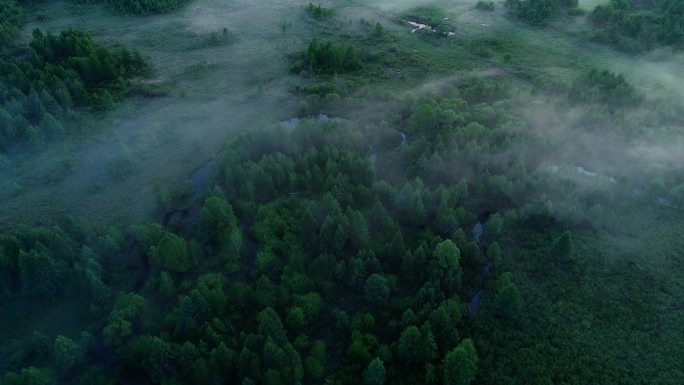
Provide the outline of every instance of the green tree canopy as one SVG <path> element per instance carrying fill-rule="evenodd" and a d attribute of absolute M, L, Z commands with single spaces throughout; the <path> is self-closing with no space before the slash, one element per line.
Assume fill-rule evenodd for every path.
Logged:
<path fill-rule="evenodd" d="M 239 253 L 242 243 L 242 236 L 238 227 L 236 218 L 232 208 L 223 198 L 217 196 L 213 196 L 206 199 L 200 213 L 200 233 L 203 238 L 211 242 L 220 249 L 225 249 L 235 254 Z"/>
<path fill-rule="evenodd" d="M 444 381 L 445 385 L 468 385 L 474 380 L 477 368 L 478 360 L 472 339 L 465 339 L 456 347 L 447 353 L 443 360 L 444 374 Z"/>
<path fill-rule="evenodd" d="M 182 273 L 187 271 L 196 264 L 188 248 L 187 242 L 182 238 L 177 236 L 171 232 L 167 232 L 161 239 L 156 247 L 152 247 L 150 251 L 151 257 L 151 261 L 162 269 L 173 272 Z"/>
<path fill-rule="evenodd" d="M 367 301 L 373 304 L 378 305 L 382 305 L 386 304 L 389 297 L 390 291 L 386 278 L 380 274 L 372 274 L 366 281 L 364 288 L 364 295 Z"/>
<path fill-rule="evenodd" d="M 572 258 L 573 246 L 571 235 L 570 231 L 565 231 L 554 240 L 550 252 L 550 257 L 557 261 L 566 262 Z"/>
<path fill-rule="evenodd" d="M 382 360 L 378 357 L 374 358 L 365 370 L 363 374 L 364 385 L 384 385 L 385 381 L 386 371 Z"/>

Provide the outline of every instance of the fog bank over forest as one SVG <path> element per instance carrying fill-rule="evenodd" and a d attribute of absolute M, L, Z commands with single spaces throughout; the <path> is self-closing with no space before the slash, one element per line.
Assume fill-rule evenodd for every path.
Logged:
<path fill-rule="evenodd" d="M 344 384 L 523 385 L 534 384 L 679 385 L 684 383 L 684 282 L 684 70 L 684 8 L 679 0 L 636 1 L 554 0 L 328 0 L 317 3 L 301 0 L 136 0 L 52 1 L 0 0 L 0 307 L 0 385 L 49 384 Z"/>

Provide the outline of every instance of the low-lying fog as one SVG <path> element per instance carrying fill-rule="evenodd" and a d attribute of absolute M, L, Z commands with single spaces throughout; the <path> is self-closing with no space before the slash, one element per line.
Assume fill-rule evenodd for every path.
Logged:
<path fill-rule="evenodd" d="M 89 31 L 95 39 L 109 45 L 122 44 L 137 48 L 156 68 L 156 76 L 149 81 L 170 87 L 172 93 L 167 97 L 134 99 L 90 119 L 88 129 L 97 133 L 75 146 L 54 146 L 37 157 L 19 157 L 18 165 L 10 172 L 4 171 L 0 227 L 20 222 L 49 222 L 57 213 L 68 212 L 111 223 L 128 223 L 151 219 L 155 213 L 155 188 L 160 186 L 172 191 L 184 188 L 191 173 L 212 158 L 237 132 L 270 125 L 298 116 L 299 110 L 289 92 L 299 77 L 289 73 L 287 54 L 302 50 L 317 33 L 312 23 L 305 23 L 302 8 L 308 1 L 238 1 L 197 0 L 176 13 L 142 18 L 117 16 L 98 5 L 77 5 L 71 2 L 53 2 L 41 4 L 38 12 L 46 16 L 46 21 L 30 23 L 23 32 L 27 41 L 32 29 L 37 27 L 54 33 L 72 26 Z M 610 48 L 589 43 L 574 33 L 587 23 L 584 17 L 577 18 L 578 27 L 552 23 L 542 35 L 539 30 L 507 17 L 503 3 L 497 1 L 494 13 L 474 10 L 475 0 L 436 2 L 443 8 L 459 31 L 453 39 L 478 39 L 493 36 L 506 36 L 515 41 L 523 58 L 541 50 L 550 50 L 548 63 L 534 63 L 550 74 L 573 78 L 572 65 L 594 66 L 624 74 L 648 100 L 664 99 L 684 103 L 684 57 L 664 50 L 636 57 L 618 53 Z M 617 177 L 631 170 L 616 170 L 626 157 L 636 154 L 646 162 L 670 163 L 680 160 L 684 151 L 681 140 L 615 142 L 609 135 L 599 133 L 594 137 L 585 135 L 573 139 L 547 160 L 549 168 L 559 164 Z M 396 15 L 412 7 L 435 3 L 430 1 L 369 1 L 365 5 L 355 2 L 338 6 L 340 20 L 375 19 L 392 30 L 411 33 L 411 26 L 397 23 Z M 548 122 L 550 129 L 559 130 L 557 138 L 571 138 L 574 122 L 561 111 L 531 107 L 519 111 L 530 119 Z M 56 170 L 54 159 L 62 158 L 72 164 L 70 171 Z M 431 85 L 450 80 L 428 75 L 424 83 Z M 212 33 L 225 40 L 216 45 L 206 44 Z M 582 157 L 576 160 L 574 146 L 580 146 Z M 504 70 L 492 61 L 491 73 Z M 349 111 L 349 115 L 360 120 L 364 115 Z M 593 7 L 593 1 L 582 1 L 581 6 Z M 417 88 L 412 84 L 402 91 L 413 91 Z"/>
<path fill-rule="evenodd" d="M 78 5 L 71 2 L 41 3 L 39 13 L 49 16 L 46 21 L 30 23 L 24 30 L 26 41 L 35 27 L 55 33 L 73 27 L 89 31 L 95 39 L 108 45 L 120 44 L 137 48 L 154 66 L 157 73 L 152 82 L 170 85 L 171 96 L 156 98 L 141 98 L 123 103 L 112 110 L 93 117 L 86 129 L 96 132 L 84 142 L 68 148 L 56 144 L 39 156 L 21 160 L 20 167 L 3 177 L 3 204 L 0 208 L 0 225 L 10 225 L 18 221 L 50 221 L 58 213 L 65 211 L 113 223 L 148 220 L 155 206 L 154 184 L 159 184 L 171 190 L 181 187 L 193 169 L 206 162 L 238 131 L 273 123 L 289 117 L 296 109 L 287 96 L 291 81 L 285 53 L 301 50 L 308 40 L 300 36 L 310 34 L 309 26 L 291 22 L 283 32 L 283 23 L 301 18 L 301 10 L 293 1 L 261 1 L 257 4 L 246 1 L 202 1 L 192 3 L 177 13 L 142 18 L 118 16 L 98 5 Z M 62 179 L 45 183 L 48 175 L 55 172 L 55 160 L 61 157 L 75 160 L 71 171 Z M 213 32 L 223 38 L 223 27 L 229 32 L 225 44 L 207 47 L 205 43 Z M 133 168 L 125 177 L 115 177 L 122 162 Z"/>

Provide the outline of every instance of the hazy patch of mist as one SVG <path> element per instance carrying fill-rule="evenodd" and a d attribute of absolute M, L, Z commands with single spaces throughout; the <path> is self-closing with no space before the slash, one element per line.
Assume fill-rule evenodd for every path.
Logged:
<path fill-rule="evenodd" d="M 632 56 L 620 55 L 606 61 L 606 65 L 615 72 L 622 73 L 647 97 L 652 99 L 662 97 L 671 98 L 672 101 L 679 102 L 679 106 L 684 106 L 684 52 L 674 52 L 668 49 L 659 49 L 637 57 Z"/>
<path fill-rule="evenodd" d="M 607 4 L 611 1 L 609 0 L 579 0 L 577 5 L 581 8 L 586 10 L 590 12 L 594 10 L 596 6 L 600 5 Z"/>
<path fill-rule="evenodd" d="M 87 117 L 83 123 L 86 134 L 68 151 L 59 151 L 60 143 L 53 143 L 41 153 L 28 156 L 17 155 L 3 168 L 0 215 L 0 228 L 20 223 L 50 223 L 66 212 L 113 224 L 139 222 L 154 218 L 156 203 L 154 185 L 162 185 L 171 191 L 185 188 L 192 171 L 209 160 L 238 132 L 276 123 L 292 116 L 297 109 L 288 92 L 297 78 L 289 73 L 289 62 L 284 54 L 301 50 L 311 36 L 311 26 L 294 24 L 283 31 L 282 21 L 301 18 L 300 2 L 263 1 L 257 4 L 245 0 L 228 2 L 209 0 L 193 2 L 176 13 L 140 18 L 114 15 L 100 5 L 84 4 L 76 7 L 49 2 L 41 5 L 50 18 L 40 22 L 32 22 L 24 29 L 24 39 L 28 41 L 31 29 L 38 28 L 56 33 L 67 28 L 76 28 L 90 32 L 96 40 L 109 45 L 124 45 L 138 49 L 156 69 L 155 83 L 171 86 L 171 96 L 157 98 L 140 98 L 129 100 L 102 114 Z M 235 38 L 228 43 L 214 46 L 202 44 L 215 33 L 223 36 L 223 27 Z"/>
<path fill-rule="evenodd" d="M 148 220 L 155 205 L 154 184 L 183 188 L 192 172 L 212 158 L 235 133 L 298 116 L 289 91 L 298 79 L 289 74 L 285 54 L 301 50 L 317 30 L 308 23 L 301 23 L 305 1 L 234 1 L 204 0 L 193 2 L 177 13 L 140 19 L 112 15 L 97 5 L 83 5 L 79 14 L 50 4 L 43 5 L 56 16 L 46 22 L 30 24 L 26 29 L 26 37 L 34 26 L 53 31 L 74 27 L 91 31 L 95 38 L 106 43 L 135 46 L 157 69 L 157 82 L 173 85 L 174 93 L 169 97 L 124 103 L 99 121 L 91 122 L 92 130 L 99 133 L 73 150 L 63 152 L 52 150 L 11 170 L 1 168 L 4 204 L 0 210 L 0 225 L 20 220 L 33 221 L 51 217 L 58 212 L 70 212 L 115 223 Z M 560 104 L 548 103 L 549 98 L 520 95 L 516 111 L 531 124 L 529 135 L 543 134 L 550 137 L 551 145 L 513 149 L 497 158 L 514 159 L 524 152 L 527 157 L 538 159 L 541 170 L 557 167 L 579 183 L 589 187 L 598 180 L 576 171 L 578 167 L 606 178 L 646 180 L 661 165 L 676 167 L 684 163 L 684 149 L 681 138 L 625 137 L 614 126 L 588 132 L 582 126 L 583 108 L 567 109 Z M 458 31 L 468 37 L 513 32 L 512 38 L 522 40 L 533 51 L 552 46 L 565 50 L 583 44 L 556 33 L 545 35 L 534 29 L 515 24 L 504 16 L 505 8 L 498 2 L 494 13 L 474 10 L 475 1 L 388 0 L 383 1 L 349 2 L 350 8 L 340 4 L 339 20 L 356 20 L 362 17 L 410 34 L 408 26 L 393 24 L 393 14 L 419 6 L 438 5 L 454 16 Z M 580 51 L 605 68 L 624 74 L 648 100 L 667 98 L 675 102 L 684 100 L 683 56 L 663 49 L 634 59 L 603 48 L 595 53 L 587 49 Z M 439 92 L 441 88 L 464 77 L 489 77 L 502 75 L 506 68 L 493 64 L 486 69 L 433 78 L 415 83 L 387 86 L 390 95 L 403 95 L 406 91 L 418 98 Z M 351 117 L 351 123 L 361 127 L 380 125 L 387 112 L 397 109 L 391 97 L 332 111 L 337 116 Z M 224 28 L 237 38 L 229 44 L 215 47 L 187 49 L 200 39 Z M 54 168 L 54 156 L 57 152 L 62 159 L 76 158 L 67 174 L 47 184 L 35 176 L 49 174 Z M 124 175 L 112 175 L 121 164 L 132 166 Z M 606 188 L 615 190 L 619 186 L 608 183 Z M 402 142 L 397 130 L 396 143 Z M 370 92 L 366 87 L 358 93 Z"/>
<path fill-rule="evenodd" d="M 432 5 L 441 5 L 446 3 L 444 1 L 426 0 L 373 0 L 365 2 L 370 6 L 374 6 L 385 11 L 398 12 L 405 11 L 416 7 Z"/>

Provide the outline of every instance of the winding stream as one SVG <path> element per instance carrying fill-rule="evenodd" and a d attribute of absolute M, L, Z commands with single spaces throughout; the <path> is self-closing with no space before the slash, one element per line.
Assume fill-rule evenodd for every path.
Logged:
<path fill-rule="evenodd" d="M 484 287 L 481 287 L 471 298 L 468 303 L 468 317 L 472 318 L 477 311 L 479 306 L 479 303 L 484 293 Z M 480 239 L 484 232 L 484 228 L 482 222 L 478 221 L 474 226 L 472 230 L 472 234 L 474 239 L 479 243 Z M 490 261 L 482 270 L 480 274 L 482 278 L 483 285 L 486 278 L 490 276 L 492 271 L 493 266 Z"/>
<path fill-rule="evenodd" d="M 480 300 L 484 292 L 484 289 L 480 289 L 480 290 L 476 292 L 472 298 L 470 299 L 468 309 L 468 318 L 472 318 L 476 312 L 478 308 Z"/>
<path fill-rule="evenodd" d="M 377 161 L 378 156 L 377 153 L 376 149 L 371 144 L 371 153 L 369 157 L 369 161 L 371 162 L 373 168 L 375 168 Z"/>
<path fill-rule="evenodd" d="M 346 121 L 346 119 L 339 117 L 332 117 L 326 114 L 320 113 L 322 114 L 300 117 L 295 117 L 285 120 L 281 122 L 282 126 L 289 128 L 293 128 L 297 126 L 302 120 L 306 120 L 313 121 L 321 123 L 332 121 L 339 123 Z"/>
<path fill-rule="evenodd" d="M 478 242 L 479 244 L 480 238 L 483 234 L 484 230 L 483 225 L 480 221 L 478 221 L 473 228 L 472 231 L 473 236 L 477 243 Z"/>
<path fill-rule="evenodd" d="M 213 159 L 200 167 L 195 170 L 190 176 L 189 180 L 195 190 L 199 194 L 203 194 L 207 192 L 209 184 L 210 179 L 212 175 L 213 169 Z"/>

